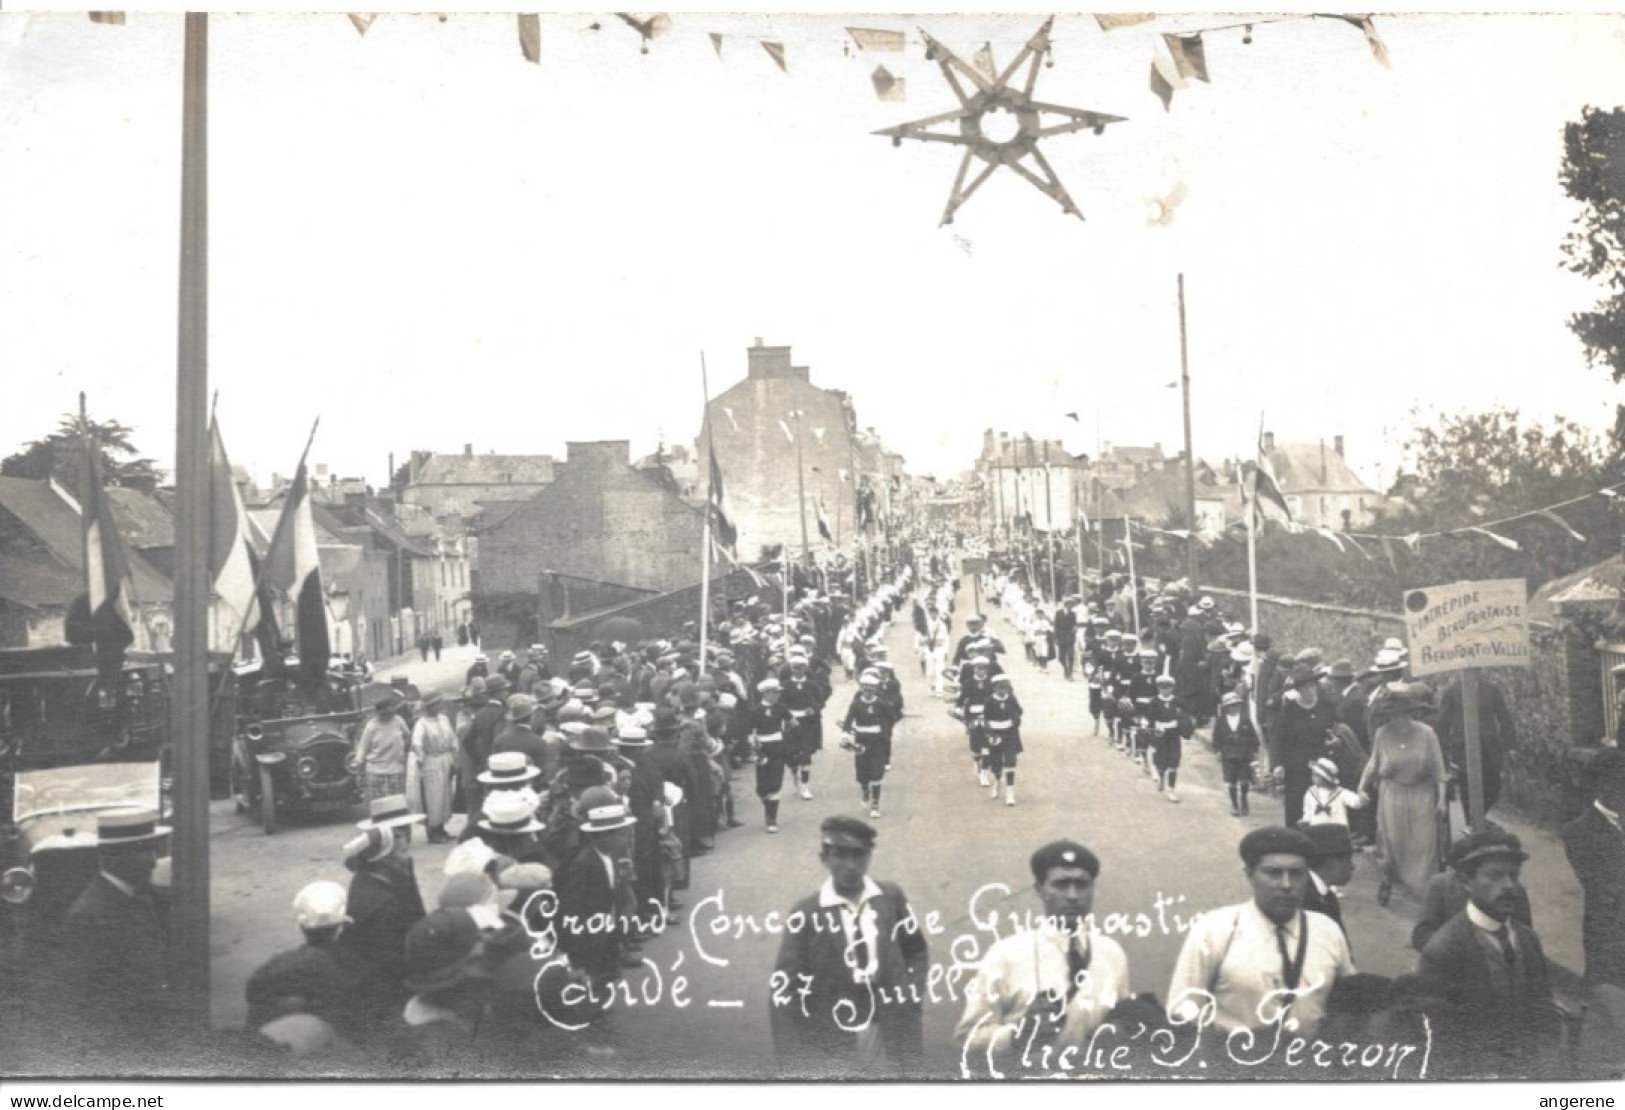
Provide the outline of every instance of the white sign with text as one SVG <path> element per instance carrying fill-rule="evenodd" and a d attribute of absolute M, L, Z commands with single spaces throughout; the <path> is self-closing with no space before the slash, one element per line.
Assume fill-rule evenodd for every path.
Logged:
<path fill-rule="evenodd" d="M 1531 662 L 1527 618 L 1527 586 L 1523 578 L 1460 582 L 1405 591 L 1404 603 L 1411 674 L 1418 677 L 1471 667 L 1526 666 Z"/>

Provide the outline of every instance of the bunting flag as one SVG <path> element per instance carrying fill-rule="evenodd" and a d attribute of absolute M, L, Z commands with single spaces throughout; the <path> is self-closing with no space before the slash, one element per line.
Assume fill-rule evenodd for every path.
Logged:
<path fill-rule="evenodd" d="M 827 521 L 821 499 L 815 502 L 815 512 L 818 532 L 823 539 L 828 542 L 833 542 L 832 534 Z"/>
<path fill-rule="evenodd" d="M 1150 78 L 1150 89 L 1164 105 L 1165 111 L 1171 111 L 1171 103 L 1175 90 L 1184 87 L 1183 78 L 1179 77 L 1177 70 L 1170 71 L 1170 66 L 1162 56 L 1156 55 L 1152 59 Z"/>
<path fill-rule="evenodd" d="M 1315 530 L 1319 534 L 1330 542 L 1342 553 L 1346 550 L 1341 539 L 1329 528 L 1322 527 Z"/>
<path fill-rule="evenodd" d="M 1381 539 L 1382 548 L 1393 573 L 1398 573 L 1397 563 L 1391 542 L 1388 537 L 1384 536 Z"/>
<path fill-rule="evenodd" d="M 783 42 L 762 41 L 761 45 L 782 72 L 788 73 L 785 48 Z"/>
<path fill-rule="evenodd" d="M 539 14 L 517 14 L 518 37 L 523 56 L 526 61 L 539 65 L 540 59 L 541 40 Z"/>
<path fill-rule="evenodd" d="M 331 652 L 332 638 L 319 558 L 307 471 L 303 459 L 289 491 L 266 554 L 264 578 L 295 602 L 297 639 L 301 673 L 309 683 L 320 681 L 327 673 Z"/>
<path fill-rule="evenodd" d="M 816 441 L 821 445 L 822 445 L 826 429 L 822 428 L 813 428 L 811 431 Z"/>
<path fill-rule="evenodd" d="M 1610 489 L 1605 489 L 1600 491 L 1599 491 L 1601 495 L 1610 500 L 1615 500 L 1620 498 L 1620 494 L 1614 490 Z"/>
<path fill-rule="evenodd" d="M 126 25 L 126 13 L 122 11 L 92 11 L 87 14 L 91 22 L 112 25 Z"/>
<path fill-rule="evenodd" d="M 81 493 L 82 534 L 86 592 L 75 598 L 65 619 L 65 637 L 71 645 L 92 645 L 98 669 L 105 679 L 118 676 L 125 652 L 134 642 L 138 618 L 135 611 L 133 582 L 122 542 L 103 485 L 99 451 L 88 434 L 84 438 L 85 485 Z"/>
<path fill-rule="evenodd" d="M 905 80 L 894 76 L 883 66 L 878 66 L 870 76 L 878 99 L 890 102 L 900 102 L 905 100 L 906 96 Z"/>
<path fill-rule="evenodd" d="M 1200 33 L 1185 35 L 1165 33 L 1161 36 L 1169 51 L 1179 75 L 1184 78 L 1192 78 L 1210 83 L 1205 54 L 1205 47 Z"/>
<path fill-rule="evenodd" d="M 996 81 L 998 76 L 995 65 L 990 43 L 984 43 L 983 47 L 979 48 L 973 56 L 973 66 L 990 81 Z"/>
<path fill-rule="evenodd" d="M 719 60 L 722 58 L 723 37 L 721 34 L 712 32 L 709 37 Z"/>
<path fill-rule="evenodd" d="M 713 544 L 733 559 L 737 559 L 738 531 L 732 520 L 722 475 L 713 451 L 709 458 L 710 486 L 708 513 L 708 533 Z"/>
<path fill-rule="evenodd" d="M 1352 535 L 1345 533 L 1342 538 L 1357 551 L 1368 561 L 1374 561 L 1372 556 L 1356 540 Z"/>
<path fill-rule="evenodd" d="M 226 610 L 233 633 L 251 627 L 256 621 L 255 572 L 245 509 L 240 492 L 234 480 L 217 421 L 211 420 L 210 499 L 209 528 L 210 574 L 213 590 Z M 238 647 L 234 637 L 228 642 L 211 644 L 211 650 L 236 654 Z"/>
<path fill-rule="evenodd" d="M 848 27 L 847 30 L 860 50 L 868 50 L 890 52 L 901 52 L 905 46 L 905 36 L 903 32 L 885 30 L 865 29 Z"/>
<path fill-rule="evenodd" d="M 1579 533 L 1565 520 L 1549 509 L 1544 509 L 1535 514 L 1554 524 L 1561 529 L 1571 538 L 1577 542 L 1586 543 L 1585 537 Z"/>
<path fill-rule="evenodd" d="M 777 422 L 787 439 L 791 444 L 795 444 L 795 438 L 789 427 L 785 421 L 780 418 Z"/>
<path fill-rule="evenodd" d="M 1256 499 L 1260 502 L 1267 500 L 1277 507 L 1288 522 L 1292 516 L 1274 469 L 1269 453 L 1265 445 L 1261 423 L 1260 435 L 1257 450 L 1257 460 L 1254 474 Z"/>
<path fill-rule="evenodd" d="M 1339 14 L 1334 17 L 1340 19 L 1360 29 L 1364 34 L 1376 61 L 1386 68 L 1391 68 L 1391 61 L 1386 46 L 1380 38 L 1370 15 L 1361 16 Z"/>
<path fill-rule="evenodd" d="M 860 531 L 867 532 L 873 528 L 875 523 L 875 499 L 874 492 L 865 480 L 857 495 L 856 512 L 857 525 Z"/>
<path fill-rule="evenodd" d="M 1066 412 L 1063 416 L 1081 424 L 1081 422 L 1078 412 Z"/>
<path fill-rule="evenodd" d="M 1516 551 L 1521 551 L 1521 547 L 1518 542 L 1510 538 L 1481 527 L 1474 527 L 1468 530 L 1483 535 L 1504 547 Z"/>
<path fill-rule="evenodd" d="M 1152 21 L 1156 18 L 1155 13 L 1094 13 L 1095 20 L 1103 32 L 1109 32 L 1124 27 L 1137 25 Z"/>
<path fill-rule="evenodd" d="M 616 16 L 639 33 L 642 43 L 642 52 L 647 54 L 649 42 L 670 30 L 672 25 L 670 17 L 664 13 L 646 17 L 641 17 L 628 13 L 616 12 Z"/>
<path fill-rule="evenodd" d="M 1420 544 L 1421 536 L 1417 533 L 1412 533 L 1400 538 L 1414 555 L 1420 555 Z"/>
<path fill-rule="evenodd" d="M 364 37 L 377 16 L 377 13 L 349 13 L 348 18 L 359 34 Z"/>

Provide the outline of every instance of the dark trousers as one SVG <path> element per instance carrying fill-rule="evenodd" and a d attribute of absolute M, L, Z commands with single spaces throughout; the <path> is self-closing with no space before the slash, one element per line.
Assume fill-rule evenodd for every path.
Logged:
<path fill-rule="evenodd" d="M 1064 673 L 1069 678 L 1073 675 L 1075 664 L 1075 642 L 1064 640 L 1057 643 L 1057 652 L 1060 664 Z"/>

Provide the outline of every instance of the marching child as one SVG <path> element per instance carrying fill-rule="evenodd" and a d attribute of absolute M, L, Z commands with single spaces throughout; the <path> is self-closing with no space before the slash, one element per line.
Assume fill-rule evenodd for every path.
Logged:
<path fill-rule="evenodd" d="M 841 746 L 854 752 L 856 776 L 871 818 L 879 818 L 882 784 L 890 754 L 891 732 L 897 718 L 897 706 L 888 698 L 882 697 L 882 678 L 876 671 L 866 671 L 859 678 L 859 688 L 840 726 L 843 736 Z"/>
<path fill-rule="evenodd" d="M 1245 699 L 1236 691 L 1224 695 L 1212 735 L 1212 742 L 1220 757 L 1224 780 L 1229 794 L 1232 816 L 1243 816 L 1249 813 L 1248 795 L 1253 775 L 1253 763 L 1260 746 L 1259 736 L 1249 713 L 1245 712 Z"/>

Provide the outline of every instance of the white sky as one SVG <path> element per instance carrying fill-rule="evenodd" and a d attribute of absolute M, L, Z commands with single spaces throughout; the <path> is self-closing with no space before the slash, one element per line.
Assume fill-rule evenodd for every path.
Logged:
<path fill-rule="evenodd" d="M 210 160 L 211 379 L 232 458 L 263 478 L 291 471 L 312 417 L 323 416 L 313 459 L 382 484 L 391 450 L 562 452 L 566 439 L 631 438 L 635 453 L 694 436 L 700 411 L 699 352 L 707 352 L 713 395 L 739 379 L 752 338 L 789 346 L 817 384 L 853 392 L 860 415 L 920 472 L 954 473 L 969 465 L 986 427 L 1063 437 L 1075 451 L 1093 451 L 1097 411 L 1104 440 L 1180 446 L 1176 273 L 1186 272 L 1196 452 L 1211 458 L 1250 453 L 1261 409 L 1282 441 L 1347 436 L 1350 460 L 1372 483 L 1391 481 L 1412 405 L 1451 412 L 1505 404 L 1606 429 L 1621 391 L 1584 359 L 1564 320 L 1600 293 L 1560 269 L 1559 245 L 1574 212 L 1557 182 L 1562 126 L 1586 104 L 1625 104 L 1625 18 L 1603 15 L 1377 17 L 1394 68 L 1379 67 L 1354 26 L 1312 19 L 1207 35 L 1211 83 L 1180 91 L 1166 114 L 1146 83 L 1157 33 L 1237 22 L 1221 15 L 1177 17 L 1105 34 L 1086 16 L 1057 19 L 1055 66 L 1040 72 L 1038 99 L 1129 117 L 1105 132 L 1045 139 L 1042 147 L 1088 220 L 1082 224 L 1004 169 L 942 230 L 938 226 L 960 149 L 889 141 L 870 132 L 953 108 L 953 96 L 911 33 L 919 25 L 966 56 L 989 39 L 1002 67 L 1042 17 L 682 15 L 643 57 L 634 33 L 610 15 L 542 16 L 542 66 L 521 59 L 511 15 L 381 15 L 363 39 L 341 14 L 211 17 Z M 81 14 L 0 15 L 0 453 L 46 433 L 86 389 L 93 415 L 123 419 L 167 469 L 173 454 L 182 18 L 138 11 L 124 27 L 92 24 Z M 911 31 L 905 54 L 843 53 L 846 24 Z M 1189 194 L 1168 227 L 1149 226 L 1149 200 L 1182 183 Z M 878 63 L 907 80 L 906 103 L 879 102 L 868 77 Z M 790 73 L 781 73 L 752 37 L 785 41 Z M 731 36 L 717 59 L 706 32 Z"/>

